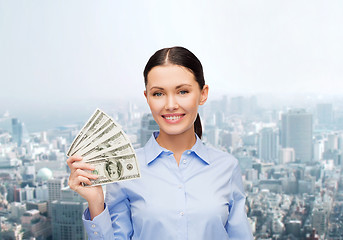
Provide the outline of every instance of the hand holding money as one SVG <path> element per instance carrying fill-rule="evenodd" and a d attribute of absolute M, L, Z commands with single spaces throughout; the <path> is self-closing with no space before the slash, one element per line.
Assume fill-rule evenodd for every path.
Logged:
<path fill-rule="evenodd" d="M 88 206 L 90 214 L 92 220 L 104 210 L 104 193 L 102 187 L 103 186 L 87 187 L 82 186 L 82 183 L 91 184 L 90 179 L 96 179 L 99 177 L 84 170 L 94 170 L 95 168 L 91 165 L 81 161 L 83 159 L 75 156 L 71 156 L 67 161 L 69 167 L 70 167 L 71 171 L 68 184 L 70 188 L 76 192 L 81 196 L 88 202 Z"/>
<path fill-rule="evenodd" d="M 92 166 L 92 170 L 88 168 L 89 176 L 95 175 L 99 176 L 95 179 L 90 177 L 86 180 L 82 181 L 83 185 L 90 185 L 95 186 L 123 180 L 139 178 L 140 174 L 139 167 L 136 155 L 131 143 L 124 131 L 121 128 L 121 126 L 105 113 L 101 110 L 97 109 L 80 131 L 73 141 L 67 153 L 68 156 L 77 156 L 82 157 L 82 162 L 83 162 Z"/>
<path fill-rule="evenodd" d="M 93 188 L 85 188 L 82 183 L 90 185 L 92 184 L 91 180 L 94 180 L 98 178 L 98 176 L 91 173 L 91 171 L 95 169 L 93 166 L 87 163 L 83 162 L 81 157 L 72 156 L 66 161 L 71 171 L 69 179 L 68 184 L 70 188 L 78 193 L 89 202 L 97 202 L 103 200 L 103 191 L 101 185 Z"/>

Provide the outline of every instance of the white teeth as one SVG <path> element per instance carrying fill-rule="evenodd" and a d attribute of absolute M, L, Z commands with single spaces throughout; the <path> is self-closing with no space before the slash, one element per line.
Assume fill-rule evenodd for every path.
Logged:
<path fill-rule="evenodd" d="M 173 116 L 169 117 L 164 117 L 168 120 L 177 120 L 181 118 L 181 116 Z"/>

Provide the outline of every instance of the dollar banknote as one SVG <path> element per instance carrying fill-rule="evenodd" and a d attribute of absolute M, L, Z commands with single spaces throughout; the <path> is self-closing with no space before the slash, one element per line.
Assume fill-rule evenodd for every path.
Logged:
<path fill-rule="evenodd" d="M 92 184 L 91 186 L 95 186 L 104 184 L 114 182 L 125 180 L 135 179 L 140 177 L 139 167 L 137 163 L 136 154 L 127 155 L 111 157 L 102 158 L 95 160 L 86 162 L 90 164 L 95 168 L 91 173 L 100 176 L 96 179 L 91 179 Z M 84 184 L 86 186 L 90 186 L 88 185 Z"/>
<path fill-rule="evenodd" d="M 105 136 L 96 141 L 92 146 L 82 149 L 78 154 L 78 156 L 86 157 L 88 155 L 92 153 L 100 152 L 106 149 L 109 149 L 114 147 L 118 147 L 130 142 L 128 138 L 124 132 L 123 131 L 119 131 L 110 136 Z"/>
<path fill-rule="evenodd" d="M 87 161 L 95 160 L 100 158 L 113 157 L 117 156 L 126 155 L 134 153 L 134 150 L 131 144 L 132 143 L 125 143 L 124 145 L 117 147 L 119 146 L 110 147 L 112 148 L 105 149 L 101 151 L 94 151 L 83 157 L 84 160 Z"/>
<path fill-rule="evenodd" d="M 92 136 L 86 140 L 84 141 L 86 142 L 82 143 L 83 146 L 78 149 L 74 154 L 74 155 L 83 156 L 91 150 L 94 149 L 98 149 L 100 145 L 110 139 L 112 139 L 116 137 L 121 138 L 119 137 L 125 136 L 125 134 L 121 129 L 117 128 L 116 128 L 114 124 L 111 124 L 94 136 Z M 126 137 L 124 140 L 128 140 Z"/>
<path fill-rule="evenodd" d="M 83 140 L 82 144 L 78 144 L 73 150 L 73 155 L 77 155 L 79 150 L 81 149 L 89 146 L 94 140 L 95 139 L 101 137 L 107 129 L 111 126 L 116 127 L 112 120 L 113 119 L 108 119 L 106 122 L 95 130 L 94 133 L 84 140 Z"/>
<path fill-rule="evenodd" d="M 123 128 L 108 115 L 99 109 L 96 110 L 79 132 L 68 149 L 67 156 L 77 155 L 82 157 L 84 162 L 90 163 L 95 166 L 94 174 L 99 175 L 99 178 L 95 180 L 91 180 L 93 185 L 99 185 L 122 180 L 132 179 L 140 177 L 139 165 L 137 160 L 136 155 L 129 138 L 122 129 Z"/>
<path fill-rule="evenodd" d="M 89 123 L 86 123 L 87 128 L 83 131 L 80 131 L 80 132 L 76 138 L 78 141 L 74 146 L 70 153 L 68 154 L 74 155 L 77 150 L 81 148 L 82 148 L 83 144 L 81 146 L 80 144 L 85 142 L 87 138 L 89 138 L 96 133 L 101 126 L 108 120 L 111 119 L 108 115 L 100 110 L 99 109 L 100 113 Z M 112 120 L 113 125 L 114 123 L 119 129 L 119 125 L 117 124 Z"/>
<path fill-rule="evenodd" d="M 71 156 L 72 154 L 72 152 L 76 147 L 80 141 L 81 137 L 82 137 L 83 133 L 87 131 L 89 127 L 96 118 L 100 113 L 101 112 L 100 109 L 96 109 L 96 110 L 92 115 L 90 118 L 82 128 L 78 134 L 73 141 L 69 148 L 67 152 L 67 156 Z"/>

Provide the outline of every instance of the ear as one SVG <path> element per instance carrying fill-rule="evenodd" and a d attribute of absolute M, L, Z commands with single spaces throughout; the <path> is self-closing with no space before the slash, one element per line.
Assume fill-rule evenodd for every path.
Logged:
<path fill-rule="evenodd" d="M 145 89 L 144 91 L 144 95 L 146 99 L 147 100 L 148 100 L 147 95 L 147 93 Z"/>
<path fill-rule="evenodd" d="M 199 104 L 202 105 L 207 101 L 209 88 L 208 85 L 204 85 L 203 89 L 201 91 L 200 101 Z"/>

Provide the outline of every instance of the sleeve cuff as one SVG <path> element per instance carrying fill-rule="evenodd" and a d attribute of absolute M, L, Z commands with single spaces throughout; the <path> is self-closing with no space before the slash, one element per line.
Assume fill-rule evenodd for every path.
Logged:
<path fill-rule="evenodd" d="M 89 208 L 87 208 L 82 216 L 82 218 L 84 225 L 85 229 L 87 232 L 89 239 L 107 239 L 106 236 L 112 236 L 112 239 L 114 234 L 114 233 L 112 228 L 110 215 L 106 203 L 104 206 L 104 211 L 97 216 L 92 220 L 90 220 L 90 215 Z"/>

